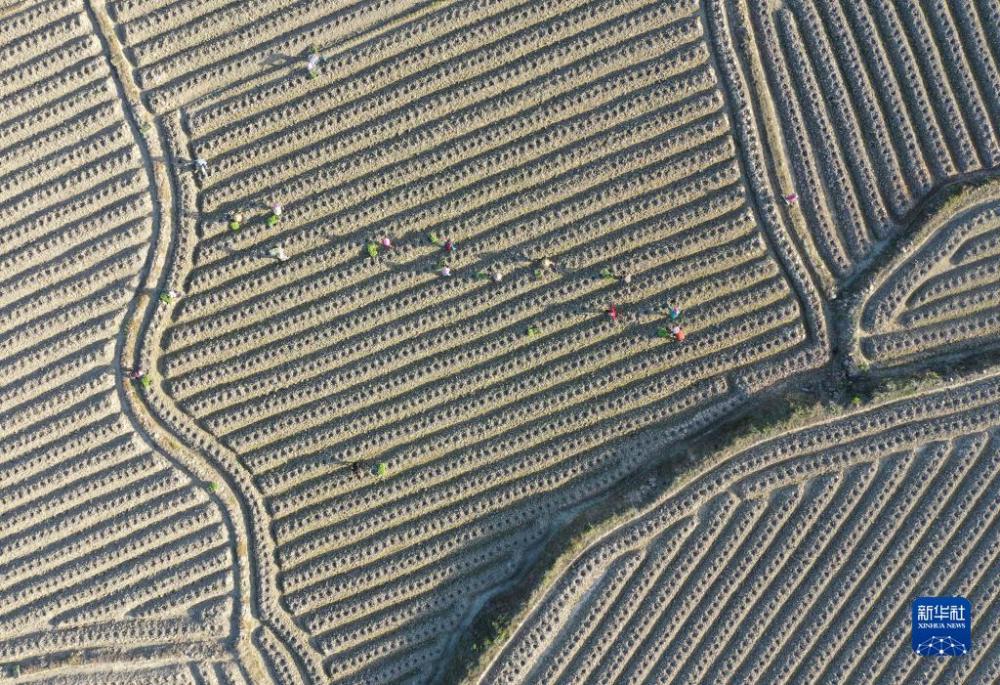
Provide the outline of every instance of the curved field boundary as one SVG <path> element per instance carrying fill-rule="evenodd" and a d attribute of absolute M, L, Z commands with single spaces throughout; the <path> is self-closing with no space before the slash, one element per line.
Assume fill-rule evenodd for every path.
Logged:
<path fill-rule="evenodd" d="M 160 221 L 146 149 L 116 69 L 116 57 L 101 37 L 99 17 L 88 4 L 71 0 L 34 3 L 2 18 L 4 105 L 0 114 L 0 171 L 3 175 L 5 227 L 0 232 L 0 280 L 6 297 L 0 313 L 0 447 L 2 502 L 0 653 L 4 676 L 60 679 L 55 673 L 95 673 L 128 665 L 140 672 L 152 664 L 177 664 L 162 669 L 184 680 L 191 661 L 231 661 L 241 594 L 232 554 L 233 535 L 224 509 L 161 444 L 152 440 L 131 414 L 122 365 L 123 326 L 130 319 Z"/>
<path fill-rule="evenodd" d="M 160 158 L 159 167 L 151 151 L 156 148 L 163 149 L 157 130 L 148 126 L 138 113 L 145 111 L 139 93 L 129 77 L 128 63 L 114 36 L 114 28 L 104 8 L 91 0 L 85 0 L 85 6 L 111 66 L 112 72 L 133 137 L 142 154 L 144 168 L 149 180 L 153 206 L 153 241 L 138 281 L 147 287 L 155 283 L 153 294 L 131 300 L 115 348 L 115 362 L 119 368 L 151 368 L 149 361 L 142 358 L 140 332 L 142 323 L 148 320 L 157 307 L 158 301 L 154 294 L 163 290 L 155 273 L 165 264 L 165 253 L 171 242 L 169 237 L 177 222 L 169 177 L 163 170 L 164 159 Z M 237 566 L 237 616 L 234 620 L 235 649 L 239 665 L 238 675 L 257 659 L 248 648 L 250 637 L 246 635 L 243 616 L 252 600 L 246 554 L 240 552 L 247 547 L 244 530 L 231 492 L 219 492 L 215 483 L 218 470 L 215 465 L 207 465 L 189 452 L 179 449 L 177 443 L 153 421 L 144 409 L 133 385 L 119 384 L 119 398 L 133 425 L 148 443 L 158 445 L 163 453 L 194 480 L 212 484 L 212 498 L 224 513 L 232 542 L 232 554 Z"/>
<path fill-rule="evenodd" d="M 264 625 L 256 631 L 273 632 L 273 636 L 259 638 L 261 653 L 281 683 L 302 683 L 305 672 L 311 682 L 319 682 L 319 670 L 310 657 L 312 653 L 277 602 L 276 578 L 269 568 L 273 545 L 267 525 L 268 516 L 238 459 L 179 412 L 163 397 L 158 377 L 152 386 L 134 400 L 144 405 L 136 415 L 177 452 L 186 455 L 204 481 L 221 474 L 220 499 L 225 503 L 233 521 L 237 521 L 237 558 L 249 597 L 240 620 L 241 643 L 246 651 L 257 620 Z M 177 228 L 158 243 L 157 256 L 146 282 L 157 283 L 157 291 L 179 289 L 177 273 L 190 254 L 194 194 L 189 176 L 171 176 L 171 220 Z M 129 349 L 135 363 L 147 368 L 157 368 L 153 352 L 166 320 L 166 309 L 153 298 L 143 311 L 135 311 L 142 323 Z M 156 130 L 165 142 L 161 145 L 164 163 L 176 166 L 182 157 L 183 138 L 179 113 L 170 113 L 159 118 Z"/>
<path fill-rule="evenodd" d="M 753 82 L 762 108 L 767 109 L 771 159 L 782 174 L 782 194 L 794 192 L 799 197 L 789 210 L 799 243 L 831 300 L 840 287 L 863 271 L 918 217 L 921 202 L 938 190 L 964 178 L 998 166 L 1000 114 L 992 87 L 1000 78 L 996 58 L 988 49 L 989 13 L 968 3 L 845 4 L 813 0 L 797 0 L 778 4 L 763 0 L 728 0 L 724 3 L 735 20 L 731 36 L 753 68 Z"/>
<path fill-rule="evenodd" d="M 887 367 L 926 362 L 933 358 L 960 358 L 975 350 L 981 353 L 994 348 L 1000 340 L 1000 322 L 995 305 L 1000 295 L 1000 180 L 994 178 L 972 186 L 957 189 L 915 230 L 897 243 L 890 259 L 856 287 L 862 295 L 850 310 L 849 319 L 856 337 L 850 341 L 854 368 L 870 365 Z"/>
<path fill-rule="evenodd" d="M 735 122 L 735 133 L 740 142 L 739 150 L 743 158 L 744 174 L 750 183 L 758 215 L 768 237 L 799 297 L 815 348 L 805 353 L 809 358 L 808 364 L 819 366 L 828 360 L 832 343 L 827 309 L 808 252 L 796 242 L 788 226 L 793 223 L 789 210 L 781 211 L 778 198 L 783 195 L 789 179 L 780 173 L 781 168 L 768 160 L 776 153 L 771 144 L 769 102 L 756 101 L 753 86 L 755 69 L 760 69 L 750 58 L 737 53 L 731 21 L 739 20 L 728 0 L 704 0 L 704 14 L 713 45 L 717 52 L 716 60 L 726 86 L 725 91 Z"/>
<path fill-rule="evenodd" d="M 301 656 L 289 659 L 287 649 L 280 644 L 293 639 L 289 628 L 281 626 L 282 612 L 268 611 L 267 592 L 271 587 L 253 562 L 257 547 L 248 537 L 253 527 L 238 490 L 233 487 L 224 456 L 212 454 L 191 441 L 191 436 L 170 426 L 156 410 L 155 386 L 136 392 L 133 387 L 121 393 L 122 406 L 126 408 L 133 423 L 149 442 L 157 444 L 182 469 L 211 487 L 212 497 L 224 511 L 233 541 L 232 553 L 237 565 L 240 602 L 234 623 L 235 645 L 241 670 L 226 678 L 249 672 L 249 681 L 257 683 L 267 671 L 282 684 L 292 685 L 303 682 Z M 143 154 L 143 162 L 150 179 L 154 205 L 154 244 L 148 255 L 140 281 L 150 287 L 151 293 L 132 301 L 116 346 L 116 360 L 120 368 L 156 368 L 143 342 L 162 318 L 163 305 L 154 294 L 173 288 L 167 269 L 180 239 L 175 233 L 183 227 L 182 203 L 170 169 L 177 165 L 177 149 L 170 135 L 169 123 L 161 119 L 153 126 L 142 102 L 140 92 L 131 80 L 129 63 L 114 35 L 114 26 L 104 7 L 88 3 L 88 10 L 109 58 L 134 136 Z M 252 641 L 253 632 L 259 635 L 257 646 Z M 275 615 L 278 620 L 276 626 L 270 625 Z M 152 149 L 159 149 L 159 157 L 152 154 Z M 281 639 L 269 634 L 274 629 Z M 255 628 L 257 619 L 264 625 Z"/>
<path fill-rule="evenodd" d="M 510 640 L 478 680 L 483 683 L 597 682 L 617 674 L 627 682 L 660 660 L 648 676 L 658 682 L 672 676 L 691 683 L 722 678 L 782 680 L 863 677 L 865 682 L 888 682 L 890 673 L 902 678 L 917 662 L 889 663 L 906 634 L 908 585 L 927 571 L 917 593 L 967 593 L 976 599 L 979 613 L 990 614 L 989 581 L 981 575 L 990 562 L 978 563 L 979 554 L 999 552 L 997 536 L 980 518 L 966 518 L 973 504 L 995 517 L 999 451 L 994 436 L 1000 424 L 1000 380 L 992 374 L 907 400 L 882 404 L 766 441 L 738 453 L 717 455 L 719 465 L 702 471 L 643 514 L 603 535 L 574 559 L 515 630 Z M 858 622 L 869 611 L 884 612 L 891 622 L 872 617 L 866 631 L 853 637 L 838 623 L 814 621 L 797 632 L 783 627 L 794 653 L 815 656 L 779 672 L 784 652 L 763 650 L 756 638 L 743 641 L 722 635 L 743 619 L 788 604 L 771 580 L 791 568 L 788 550 L 821 543 L 843 558 L 836 562 L 800 548 L 799 565 L 816 559 L 817 590 L 797 595 L 797 601 L 826 603 L 832 608 L 817 615 Z M 939 509 L 943 520 L 963 525 L 965 550 L 957 558 L 928 556 L 909 549 L 919 541 L 911 535 L 892 536 L 903 517 L 913 530 L 933 536 L 930 526 Z M 674 649 L 666 627 L 681 628 L 684 603 L 695 602 L 712 616 L 732 595 L 728 621 L 685 630 L 678 661 L 666 661 Z M 840 631 L 827 639 L 854 640 L 841 658 L 803 649 L 823 630 Z M 864 580 L 864 605 L 837 604 L 837 593 Z M 876 565 L 867 577 L 860 572 L 875 561 L 900 570 L 880 581 Z M 871 651 L 877 631 L 890 630 L 893 643 Z M 896 505 L 890 520 L 881 516 L 879 502 Z M 697 644 L 700 656 L 685 663 L 682 656 Z M 990 636 L 996 627 L 983 621 L 975 628 Z M 976 662 L 951 665 L 967 674 Z M 590 653 L 600 635 L 602 658 Z M 923 672 L 940 670 L 936 662 L 925 662 Z M 683 568 L 714 575 L 684 576 Z M 652 652 L 639 650 L 641 639 L 646 639 Z M 989 638 L 976 654 L 989 654 Z M 678 623 L 660 620 L 666 610 Z M 918 496 L 925 497 L 920 508 L 912 508 Z M 628 634 L 607 633 L 614 625 Z M 888 545 L 880 558 L 875 545 Z M 758 599 L 736 601 L 741 593 Z M 781 592 L 796 593 L 794 584 Z M 749 536 L 737 532 L 745 525 Z"/>

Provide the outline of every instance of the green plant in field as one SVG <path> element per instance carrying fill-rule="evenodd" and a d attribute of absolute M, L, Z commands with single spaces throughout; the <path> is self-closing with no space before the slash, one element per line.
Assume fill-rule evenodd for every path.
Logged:
<path fill-rule="evenodd" d="M 148 388 L 152 385 L 153 381 L 149 374 L 144 374 L 140 379 L 140 383 L 144 388 Z"/>
<path fill-rule="evenodd" d="M 383 478 L 387 475 L 388 471 L 388 464 L 385 462 L 379 462 L 376 466 L 376 474 L 379 478 Z"/>
<path fill-rule="evenodd" d="M 206 486 L 209 491 L 213 493 L 217 492 L 218 490 L 218 486 L 215 482 L 209 481 Z"/>
<path fill-rule="evenodd" d="M 536 336 L 540 334 L 540 330 L 536 325 L 532 325 L 527 328 L 527 334 L 530 338 Z"/>
<path fill-rule="evenodd" d="M 851 402 L 852 406 L 857 407 L 861 405 L 862 401 L 860 397 L 856 395 L 852 398 Z"/>
<path fill-rule="evenodd" d="M 473 643 L 473 651 L 478 652 L 482 650 L 487 650 L 496 644 L 505 642 L 509 635 L 509 620 L 505 618 L 495 618 L 490 623 L 487 632 L 480 641 Z"/>
<path fill-rule="evenodd" d="M 378 257 L 378 246 L 373 242 L 369 240 L 366 244 L 366 249 L 368 254 L 370 258 L 374 258 Z"/>

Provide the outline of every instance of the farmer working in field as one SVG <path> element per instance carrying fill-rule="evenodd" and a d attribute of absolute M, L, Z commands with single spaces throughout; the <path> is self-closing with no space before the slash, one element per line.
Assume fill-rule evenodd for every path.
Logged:
<path fill-rule="evenodd" d="M 307 57 L 307 64 L 306 66 L 309 78 L 316 78 L 316 70 L 321 60 L 321 56 L 315 48 L 315 46 L 310 46 Z"/>
<path fill-rule="evenodd" d="M 271 213 L 267 220 L 268 225 L 272 226 L 278 223 L 283 211 L 283 206 L 279 203 L 273 203 L 271 206 Z"/>

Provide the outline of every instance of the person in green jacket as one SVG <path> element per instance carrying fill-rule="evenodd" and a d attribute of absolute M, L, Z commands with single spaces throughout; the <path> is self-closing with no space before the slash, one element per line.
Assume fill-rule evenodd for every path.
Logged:
<path fill-rule="evenodd" d="M 271 205 L 271 214 L 267 217 L 267 222 L 269 226 L 273 226 L 277 224 L 282 214 L 283 210 L 283 206 L 279 203 L 275 203 Z"/>

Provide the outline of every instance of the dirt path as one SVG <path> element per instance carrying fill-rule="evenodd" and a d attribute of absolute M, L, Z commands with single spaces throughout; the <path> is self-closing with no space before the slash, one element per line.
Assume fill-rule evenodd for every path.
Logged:
<path fill-rule="evenodd" d="M 142 357 L 143 332 L 147 330 L 160 303 L 156 295 L 164 287 L 174 242 L 170 234 L 180 223 L 176 194 L 171 187 L 173 180 L 167 168 L 158 173 L 157 164 L 167 166 L 171 156 L 163 144 L 159 121 L 143 106 L 138 89 L 129 76 L 131 72 L 123 51 L 113 32 L 113 24 L 103 8 L 88 0 L 84 5 L 109 65 L 125 118 L 140 154 L 150 190 L 152 207 L 152 243 L 140 272 L 135 296 L 130 300 L 115 342 L 113 362 L 115 372 L 135 366 Z M 207 494 L 222 514 L 237 566 L 234 570 L 235 597 L 232 633 L 237 638 L 231 646 L 233 657 L 249 682 L 260 682 L 262 664 L 247 663 L 248 654 L 254 653 L 251 636 L 253 621 L 265 625 L 279 642 L 285 632 L 273 625 L 267 612 L 262 610 L 260 597 L 277 590 L 254 582 L 258 575 L 254 559 L 257 549 L 246 543 L 254 523 L 242 499 L 244 495 L 224 467 L 200 449 L 176 449 L 187 441 L 163 422 L 142 395 L 131 391 L 125 382 L 115 384 L 120 405 L 137 435 L 195 483 L 210 479 L 227 483 L 229 493 L 218 487 L 207 488 Z M 301 673 L 308 670 L 295 646 L 284 644 Z M 144 133 L 137 111 L 146 121 L 155 121 Z M 160 156 L 155 158 L 150 149 L 152 143 L 160 146 Z"/>

